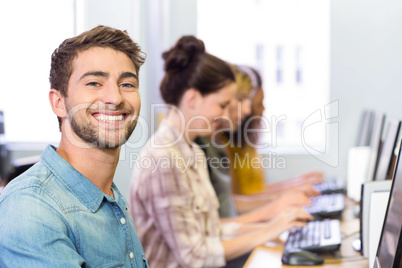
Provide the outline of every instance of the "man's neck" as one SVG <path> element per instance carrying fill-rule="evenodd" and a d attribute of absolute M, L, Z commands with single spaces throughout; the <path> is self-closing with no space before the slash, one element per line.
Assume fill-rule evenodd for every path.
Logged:
<path fill-rule="evenodd" d="M 118 163 L 120 151 L 120 147 L 116 149 L 85 148 L 80 148 L 68 142 L 63 137 L 57 150 L 57 153 L 67 161 L 73 167 L 97 186 L 101 191 L 114 198 L 111 188 L 116 167 Z"/>

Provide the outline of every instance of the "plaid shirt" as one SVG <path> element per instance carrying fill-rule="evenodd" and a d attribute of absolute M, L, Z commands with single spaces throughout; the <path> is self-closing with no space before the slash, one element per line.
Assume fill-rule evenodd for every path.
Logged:
<path fill-rule="evenodd" d="M 156 132 L 142 149 L 141 156 L 137 161 L 131 182 L 130 195 L 130 209 L 150 267 L 219 267 L 225 265 L 224 250 L 221 240 L 223 236 L 232 236 L 237 234 L 238 226 L 228 225 L 221 225 L 218 211 L 219 203 L 210 181 L 205 156 L 202 150 L 194 143 L 190 146 L 175 127 L 171 125 L 168 121 L 164 120 Z"/>

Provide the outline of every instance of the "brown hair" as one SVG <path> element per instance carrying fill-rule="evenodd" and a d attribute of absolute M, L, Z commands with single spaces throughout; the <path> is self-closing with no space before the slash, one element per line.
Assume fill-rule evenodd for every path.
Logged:
<path fill-rule="evenodd" d="M 78 53 L 94 47 L 109 47 L 124 53 L 133 61 L 137 74 L 138 74 L 140 67 L 145 61 L 145 56 L 138 44 L 131 39 L 126 31 L 119 30 L 109 27 L 100 25 L 75 37 L 64 40 L 57 49 L 56 48 L 51 57 L 51 66 L 49 79 L 51 88 L 59 91 L 63 96 L 67 96 L 68 82 L 72 72 L 72 64 L 73 60 L 78 54 Z M 59 117 L 59 126 L 61 126 L 61 120 Z"/>
<path fill-rule="evenodd" d="M 171 49 L 161 54 L 165 62 L 164 66 L 165 74 L 161 82 L 160 89 L 161 95 L 163 99 L 167 104 L 178 105 L 185 91 L 192 87 L 197 90 L 203 95 L 205 95 L 216 92 L 225 86 L 235 81 L 235 78 L 228 64 L 224 61 L 206 52 L 204 42 L 193 36 L 182 36 Z"/>

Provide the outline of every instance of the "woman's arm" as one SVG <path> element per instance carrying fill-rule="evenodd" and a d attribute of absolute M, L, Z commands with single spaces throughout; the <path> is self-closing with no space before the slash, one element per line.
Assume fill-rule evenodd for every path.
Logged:
<path fill-rule="evenodd" d="M 274 200 L 279 197 L 279 194 L 270 194 L 252 195 L 248 195 L 232 194 L 233 200 L 235 204 L 236 209 L 239 214 L 243 214 L 249 212 L 253 210 L 261 207 Z"/>
<path fill-rule="evenodd" d="M 225 250 L 225 257 L 227 261 L 243 255 L 253 250 L 257 246 L 276 238 L 283 232 L 295 226 L 305 226 L 307 220 L 313 220 L 312 216 L 300 208 L 290 208 L 283 211 L 276 217 L 270 221 L 264 224 L 252 224 L 254 225 L 245 224 L 239 229 L 240 235 L 234 239 L 223 241 L 223 246 Z"/>
<path fill-rule="evenodd" d="M 256 195 L 233 195 L 233 199 L 238 213 L 242 215 L 243 214 L 247 214 L 268 204 L 272 204 L 280 209 L 282 209 L 288 206 L 308 206 L 311 204 L 309 200 L 307 195 L 302 191 L 289 189 L 288 191 L 273 193 L 268 193 Z"/>
<path fill-rule="evenodd" d="M 270 184 L 266 184 L 266 186 L 264 190 L 255 194 L 259 195 L 264 194 L 282 193 L 289 190 L 300 191 L 304 193 L 309 196 L 315 196 L 320 194 L 312 185 L 318 183 L 323 183 L 323 173 L 318 171 L 311 171 L 292 178 Z"/>
<path fill-rule="evenodd" d="M 307 206 L 311 204 L 307 196 L 300 192 L 289 192 L 284 194 L 269 202 L 264 202 L 263 198 L 261 201 L 261 206 L 252 209 L 245 213 L 241 214 L 237 217 L 226 219 L 221 220 L 222 223 L 232 222 L 243 223 L 253 223 L 266 221 L 270 220 L 279 214 L 281 211 L 290 207 L 298 207 Z"/>

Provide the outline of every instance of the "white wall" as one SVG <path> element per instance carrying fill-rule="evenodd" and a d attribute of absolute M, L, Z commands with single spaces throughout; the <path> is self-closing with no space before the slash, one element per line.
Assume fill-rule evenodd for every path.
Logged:
<path fill-rule="evenodd" d="M 402 100 L 402 78 L 401 74 L 402 66 L 402 2 L 397 0 L 383 0 L 355 1 L 335 0 L 331 4 L 332 14 L 332 36 L 331 45 L 332 49 L 331 62 L 331 99 L 340 99 L 340 138 L 342 142 L 340 147 L 341 155 L 345 156 L 348 148 L 354 144 L 357 134 L 357 122 L 363 108 L 370 108 L 384 113 L 388 116 L 402 119 L 402 112 L 400 100 Z M 341 159 L 340 167 L 344 170 L 346 163 L 346 156 Z"/>
<path fill-rule="evenodd" d="M 331 5 L 331 72 L 330 97 L 331 101 L 339 101 L 339 155 L 339 164 L 334 168 L 310 156 L 298 155 L 282 155 L 287 159 L 287 170 L 272 170 L 267 172 L 268 178 L 272 180 L 282 179 L 312 168 L 321 169 L 329 175 L 340 175 L 346 178 L 347 166 L 347 153 L 349 148 L 355 145 L 361 113 L 365 109 L 372 109 L 385 113 L 389 116 L 402 119 L 402 111 L 400 102 L 402 98 L 402 34 L 402 2 L 397 0 L 371 0 L 367 1 L 359 0 L 332 0 Z M 334 157 L 337 152 L 335 147 L 331 153 Z M 332 139 L 336 138 L 336 132 L 332 134 Z"/>

